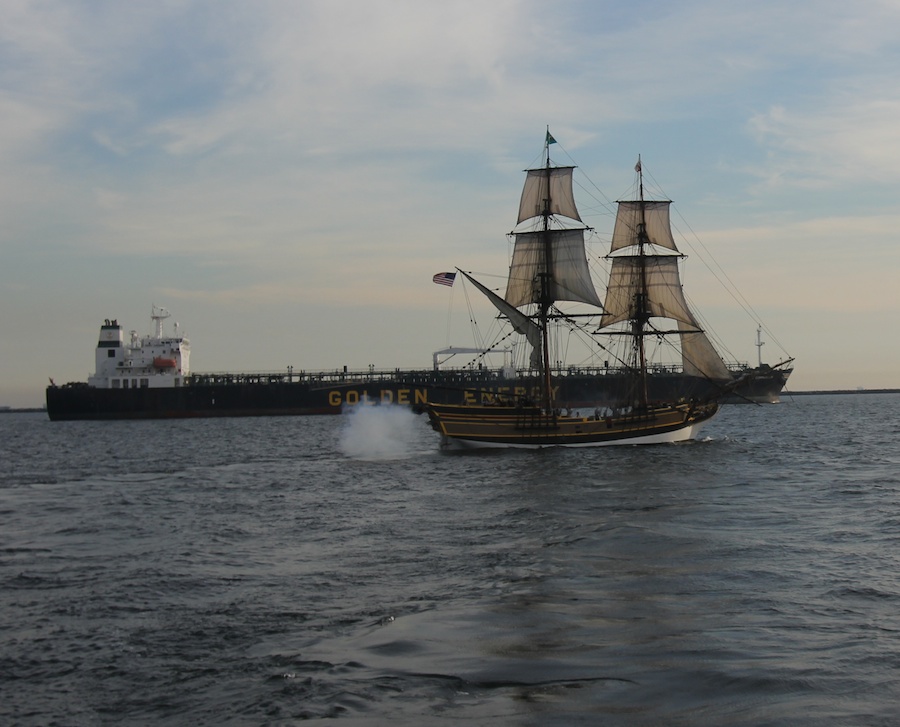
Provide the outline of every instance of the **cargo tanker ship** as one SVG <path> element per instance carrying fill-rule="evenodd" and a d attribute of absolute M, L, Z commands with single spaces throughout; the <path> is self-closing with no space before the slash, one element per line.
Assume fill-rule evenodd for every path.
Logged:
<path fill-rule="evenodd" d="M 51 420 L 152 419 L 171 418 L 341 414 L 349 407 L 361 405 L 400 404 L 422 411 L 427 403 L 479 403 L 536 396 L 540 383 L 528 370 L 516 370 L 510 362 L 496 368 L 483 365 L 441 369 L 436 355 L 431 369 L 354 371 L 343 368 L 326 371 L 287 371 L 263 373 L 192 373 L 190 367 L 190 342 L 180 334 L 176 323 L 174 335 L 164 335 L 163 322 L 171 315 L 164 309 L 154 307 L 151 315 L 156 331 L 141 338 L 133 331 L 127 339 L 119 321 L 110 318 L 102 323 L 95 353 L 95 372 L 85 381 L 50 385 L 46 391 L 47 413 Z M 590 409 L 617 405 L 622 381 L 629 373 L 621 367 L 566 367 L 551 369 L 554 398 L 561 408 Z M 779 366 L 737 364 L 730 367 L 739 383 L 729 397 L 729 401 L 777 402 L 791 371 L 789 361 Z M 660 366 L 648 371 L 649 397 L 660 400 L 706 398 L 716 395 L 717 384 L 685 373 L 677 366 Z M 470 352 L 474 349 L 448 349 L 443 354 Z"/>

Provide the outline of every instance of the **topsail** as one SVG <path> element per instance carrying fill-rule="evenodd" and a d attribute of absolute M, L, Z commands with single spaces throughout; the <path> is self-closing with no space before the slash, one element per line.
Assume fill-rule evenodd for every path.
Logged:
<path fill-rule="evenodd" d="M 531 303 L 540 303 L 545 295 L 541 281 L 547 270 L 548 244 L 551 270 L 548 280 L 547 298 L 553 301 L 571 301 L 588 303 L 600 307 L 601 303 L 590 276 L 584 245 L 584 229 L 566 229 L 516 233 L 514 248 L 505 298 L 509 304 L 518 307 Z"/>
<path fill-rule="evenodd" d="M 691 325 L 695 322 L 681 288 L 677 256 L 658 256 L 628 256 L 612 258 L 610 276 L 604 307 L 605 311 L 601 319 L 601 327 L 607 327 L 646 312 L 649 316 L 669 318 Z M 643 311 L 636 308 L 643 304 Z"/>

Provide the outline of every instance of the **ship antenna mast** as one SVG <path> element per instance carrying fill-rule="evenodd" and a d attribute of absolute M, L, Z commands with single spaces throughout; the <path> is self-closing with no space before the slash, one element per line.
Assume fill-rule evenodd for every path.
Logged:
<path fill-rule="evenodd" d="M 158 339 L 162 338 L 163 325 L 162 321 L 171 316 L 170 312 L 165 308 L 152 305 L 151 318 L 154 321 L 156 337 Z"/>

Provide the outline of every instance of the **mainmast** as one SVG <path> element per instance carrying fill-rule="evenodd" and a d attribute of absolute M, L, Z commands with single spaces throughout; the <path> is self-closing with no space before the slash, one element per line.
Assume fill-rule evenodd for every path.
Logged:
<path fill-rule="evenodd" d="M 682 257 L 672 235 L 669 214 L 670 200 L 646 200 L 645 195 L 641 160 L 639 156 L 635 169 L 639 183 L 637 199 L 620 200 L 608 258 L 611 262 L 600 328 L 627 335 L 631 340 L 632 363 L 639 374 L 628 395 L 636 408 L 649 406 L 646 342 L 648 336 L 678 335 L 684 373 L 714 380 L 731 381 L 730 373 L 689 307 L 680 283 L 679 262 Z M 651 324 L 651 318 L 662 318 L 677 322 L 675 330 L 661 330 Z M 620 329 L 610 329 L 620 324 Z"/>

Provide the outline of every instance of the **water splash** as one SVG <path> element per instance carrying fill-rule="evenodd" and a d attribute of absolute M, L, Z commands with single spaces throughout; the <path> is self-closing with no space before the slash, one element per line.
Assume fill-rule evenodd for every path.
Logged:
<path fill-rule="evenodd" d="M 351 458 L 368 460 L 379 459 L 400 459 L 414 456 L 423 450 L 423 427 L 419 416 L 412 412 L 408 407 L 396 405 L 384 405 L 372 406 L 358 405 L 345 415 L 340 440 L 340 449 L 343 454 Z"/>

